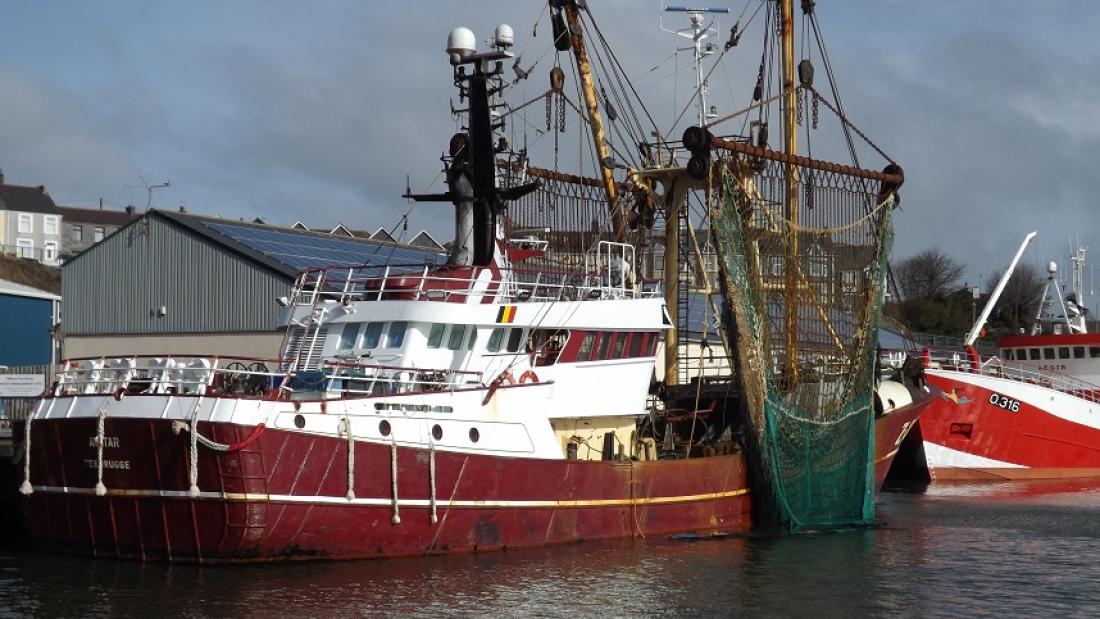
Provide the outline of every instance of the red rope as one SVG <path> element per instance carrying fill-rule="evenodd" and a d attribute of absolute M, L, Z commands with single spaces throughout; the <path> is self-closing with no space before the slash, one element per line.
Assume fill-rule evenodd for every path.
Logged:
<path fill-rule="evenodd" d="M 265 429 L 265 423 L 261 423 L 255 427 L 250 435 L 243 440 L 239 442 L 228 445 L 226 449 L 226 453 L 238 451 L 248 446 L 252 443 L 256 441 Z"/>

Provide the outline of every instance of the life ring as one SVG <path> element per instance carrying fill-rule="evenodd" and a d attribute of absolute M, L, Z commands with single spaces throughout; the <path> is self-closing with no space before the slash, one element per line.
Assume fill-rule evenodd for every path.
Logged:
<path fill-rule="evenodd" d="M 498 376 L 495 382 L 499 385 L 505 384 L 510 385 L 515 384 L 514 378 L 512 374 L 509 370 L 505 370 Z"/>
<path fill-rule="evenodd" d="M 534 383 L 540 382 L 537 375 L 534 371 L 529 369 L 524 372 L 521 376 L 519 380 L 519 384 Z"/>

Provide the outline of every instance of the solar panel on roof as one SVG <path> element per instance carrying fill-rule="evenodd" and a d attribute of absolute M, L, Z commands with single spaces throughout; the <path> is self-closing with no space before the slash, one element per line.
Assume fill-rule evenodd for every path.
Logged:
<path fill-rule="evenodd" d="M 304 270 L 308 268 L 368 264 L 374 265 L 393 264 L 435 264 L 443 261 L 444 255 L 440 252 L 411 247 L 398 246 L 364 239 L 355 239 L 344 237 L 330 237 L 295 231 L 260 228 L 244 224 L 202 221 L 203 225 L 295 270 Z"/>

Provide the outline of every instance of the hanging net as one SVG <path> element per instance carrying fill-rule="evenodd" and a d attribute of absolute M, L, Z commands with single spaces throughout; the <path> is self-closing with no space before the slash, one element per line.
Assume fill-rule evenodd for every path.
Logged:
<path fill-rule="evenodd" d="M 722 265 L 722 285 L 728 304 L 723 323 L 735 339 L 748 423 L 758 522 L 795 530 L 868 524 L 873 520 L 874 480 L 874 379 L 877 356 L 877 336 L 891 236 L 890 213 L 896 202 L 896 184 L 874 179 L 886 175 L 854 169 L 794 163 L 736 154 L 715 166 L 711 221 Z"/>

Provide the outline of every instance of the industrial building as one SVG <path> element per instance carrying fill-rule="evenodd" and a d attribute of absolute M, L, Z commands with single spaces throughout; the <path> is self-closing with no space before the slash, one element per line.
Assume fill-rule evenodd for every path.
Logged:
<path fill-rule="evenodd" d="M 47 365 L 51 362 L 51 354 L 54 348 L 52 334 L 59 310 L 60 296 L 52 293 L 5 279 L 0 279 L 0 323 L 8 325 L 0 349 L 0 366 L 15 367 Z"/>
<path fill-rule="evenodd" d="M 332 234 L 153 209 L 62 265 L 62 295 L 66 304 L 60 324 L 65 358 L 143 354 L 218 354 L 276 358 L 283 335 L 278 329 L 279 299 L 290 295 L 297 274 L 307 267 L 394 262 L 409 264 L 437 263 L 443 259 L 442 253 L 424 248 Z"/>

